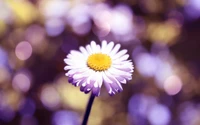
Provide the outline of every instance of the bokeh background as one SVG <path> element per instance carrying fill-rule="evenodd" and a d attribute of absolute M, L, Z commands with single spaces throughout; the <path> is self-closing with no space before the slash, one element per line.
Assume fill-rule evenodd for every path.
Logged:
<path fill-rule="evenodd" d="M 79 49 L 79 46 L 84 46 L 94 40 L 100 44 L 102 40 L 113 41 L 121 44 L 123 49 L 128 49 L 130 56 L 134 63 L 135 69 L 132 80 L 123 86 L 125 90 L 111 98 L 103 86 L 101 96 L 95 99 L 88 125 L 200 125 L 200 21 L 200 0 L 93 0 L 0 0 L 0 125 L 80 125 L 89 96 L 81 92 L 78 87 L 75 87 L 68 83 L 67 78 L 63 69 L 65 65 L 63 60 L 71 49 Z"/>

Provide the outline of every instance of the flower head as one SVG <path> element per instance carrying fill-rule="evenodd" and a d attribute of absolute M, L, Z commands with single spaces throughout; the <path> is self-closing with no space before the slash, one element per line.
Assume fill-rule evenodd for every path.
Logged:
<path fill-rule="evenodd" d="M 80 90 L 86 93 L 92 92 L 95 96 L 99 96 L 100 94 L 100 90 L 103 83 L 106 87 L 107 90 L 110 95 L 113 95 L 122 91 L 123 89 L 121 83 L 126 84 L 127 81 L 132 79 L 132 73 L 134 68 L 132 63 L 129 59 L 128 61 L 129 56 L 126 49 L 119 51 L 120 47 L 121 47 L 120 44 L 114 45 L 113 41 L 108 43 L 106 41 L 102 41 L 102 42 L 101 46 L 96 44 L 93 40 L 91 43 L 84 48 L 85 47 L 80 47 L 79 50 L 81 51 L 72 50 L 67 56 L 64 60 L 64 62 L 68 65 L 63 68 L 67 71 L 66 76 L 68 76 L 68 81 L 71 83 L 76 86 L 80 86 Z"/>

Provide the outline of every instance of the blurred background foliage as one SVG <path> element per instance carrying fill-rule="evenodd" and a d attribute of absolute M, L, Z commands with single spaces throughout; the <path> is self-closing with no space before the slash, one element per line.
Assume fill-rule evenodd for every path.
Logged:
<path fill-rule="evenodd" d="M 123 92 L 112 97 L 102 87 L 101 96 L 95 99 L 88 125 L 200 125 L 200 56 L 200 0 L 91 0 L 0 0 L 0 125 L 79 125 L 82 119 L 89 95 L 80 92 L 78 87 L 75 87 L 69 84 L 63 68 L 65 65 L 63 60 L 70 50 L 79 48 L 79 46 L 84 46 L 94 40 L 100 44 L 102 40 L 113 41 L 122 45 L 122 47 L 129 50 L 130 57 L 133 61 L 135 66 L 135 71 L 133 74 L 133 78 L 124 88 Z"/>

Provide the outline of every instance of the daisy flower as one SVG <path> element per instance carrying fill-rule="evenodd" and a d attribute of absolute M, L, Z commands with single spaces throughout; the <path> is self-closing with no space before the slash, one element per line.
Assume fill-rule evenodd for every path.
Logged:
<path fill-rule="evenodd" d="M 126 49 L 119 51 L 121 45 L 119 44 L 114 45 L 114 42 L 109 42 L 108 44 L 105 40 L 101 42 L 101 46 L 97 44 L 93 41 L 88 45 L 85 47 L 80 46 L 79 51 L 74 50 L 70 51 L 70 52 L 64 60 L 64 61 L 67 65 L 63 69 L 67 71 L 66 75 L 68 78 L 69 83 L 71 83 L 75 86 L 80 86 L 80 90 L 83 92 L 88 93 L 91 91 L 93 95 L 98 96 L 100 95 L 100 90 L 103 83 L 111 96 L 122 91 L 123 89 L 121 84 L 126 84 L 128 80 L 132 80 L 132 73 L 134 68 L 132 63 L 131 60 L 128 60 L 129 56 Z"/>

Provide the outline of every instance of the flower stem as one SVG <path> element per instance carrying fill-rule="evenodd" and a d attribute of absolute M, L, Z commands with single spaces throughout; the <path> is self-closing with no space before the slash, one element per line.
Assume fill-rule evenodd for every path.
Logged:
<path fill-rule="evenodd" d="M 91 112 L 92 105 L 94 101 L 95 97 L 92 93 L 88 102 L 87 106 L 84 117 L 82 124 L 83 125 L 87 125 L 89 114 L 90 116 L 90 110 Z"/>

